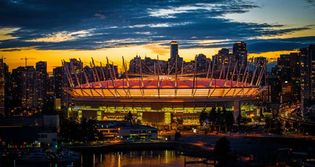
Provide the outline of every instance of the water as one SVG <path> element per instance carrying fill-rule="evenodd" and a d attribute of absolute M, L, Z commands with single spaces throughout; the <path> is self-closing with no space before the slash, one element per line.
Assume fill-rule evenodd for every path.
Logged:
<path fill-rule="evenodd" d="M 155 151 L 137 151 L 121 152 L 117 152 L 101 154 L 86 154 L 81 156 L 81 162 L 80 166 L 84 167 L 88 166 L 95 167 L 136 167 L 140 166 L 145 167 L 181 167 L 185 166 L 185 162 L 200 161 L 204 160 L 204 158 L 200 158 L 185 156 L 175 151 L 166 150 L 162 151 L 158 151 L 154 150 Z M 196 164 L 186 164 L 187 167 L 191 166 L 198 167 L 212 166 L 213 165 L 208 165 L 201 163 Z"/>
<path fill-rule="evenodd" d="M 97 153 L 81 154 L 80 162 L 75 162 L 59 164 L 54 163 L 36 162 L 28 163 L 12 161 L 5 163 L 5 164 L 0 162 L 0 167 L 4 166 L 23 167 L 62 167 L 66 166 L 85 167 L 140 167 L 138 166 L 145 167 L 183 167 L 186 163 L 186 167 L 209 167 L 214 166 L 200 162 L 206 159 L 203 158 L 193 157 L 183 155 L 179 152 L 171 150 L 156 150 L 152 151 L 135 151 L 117 152 L 101 153 Z M 193 164 L 189 164 L 189 162 L 196 162 Z"/>

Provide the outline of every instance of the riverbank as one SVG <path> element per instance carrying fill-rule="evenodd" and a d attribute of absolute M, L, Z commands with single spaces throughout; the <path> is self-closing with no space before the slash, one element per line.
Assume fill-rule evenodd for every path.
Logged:
<path fill-rule="evenodd" d="M 181 152 L 185 155 L 194 156 L 198 157 L 209 158 L 213 156 L 213 152 L 212 149 L 208 149 L 207 147 L 202 147 L 193 143 L 187 143 L 176 141 L 167 141 L 169 142 L 162 141 L 164 142 L 133 143 L 118 143 L 114 144 L 94 145 L 83 145 L 69 146 L 65 146 L 65 147 L 74 151 L 80 152 L 83 153 L 97 153 L 118 152 L 130 151 L 161 150 L 171 150 Z"/>
<path fill-rule="evenodd" d="M 246 136 L 224 135 L 230 142 L 231 152 L 239 157 L 243 156 L 247 157 L 251 157 L 250 161 L 260 164 L 273 163 L 277 160 L 280 151 L 284 149 L 292 150 L 294 152 L 298 152 L 309 155 L 311 157 L 315 157 L 315 141 L 311 138 L 298 138 L 294 137 L 282 136 L 268 136 L 264 137 L 260 136 Z M 84 153 L 97 153 L 120 152 L 134 151 L 157 150 L 171 150 L 179 152 L 184 155 L 185 155 L 203 158 L 213 159 L 213 150 L 215 146 L 216 141 L 223 136 L 195 135 L 190 136 L 186 136 L 182 137 L 177 141 L 168 141 L 148 143 L 120 143 L 105 145 L 96 145 L 90 146 L 86 145 L 76 146 L 66 146 L 70 149 Z"/>

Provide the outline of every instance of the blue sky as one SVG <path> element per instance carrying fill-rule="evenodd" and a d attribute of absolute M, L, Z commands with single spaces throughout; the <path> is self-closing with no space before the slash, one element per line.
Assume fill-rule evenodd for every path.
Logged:
<path fill-rule="evenodd" d="M 256 0 L 250 1 L 245 0 L 237 1 L 223 0 L 201 1 L 178 1 L 174 0 L 166 1 L 129 0 L 103 1 L 92 0 L 88 1 L 24 0 L 0 0 L 0 27 L 15 29 L 8 34 L 14 39 L 1 40 L 0 48 L 26 47 L 31 46 L 42 49 L 94 49 L 108 47 L 114 47 L 119 45 L 142 44 L 155 42 L 165 44 L 174 39 L 181 41 L 183 47 L 216 47 L 225 46 L 235 41 L 242 40 L 254 43 L 259 39 L 266 36 L 270 38 L 303 31 L 309 31 L 304 36 L 313 36 L 315 20 L 315 10 L 314 1 L 308 0 L 266 0 L 260 1 Z M 211 40 L 204 43 L 200 45 L 201 40 Z M 294 41 L 304 43 L 305 39 L 301 37 L 301 41 Z M 292 43 L 290 39 L 285 42 Z"/>
<path fill-rule="evenodd" d="M 92 50 L 135 46 L 156 45 L 162 48 L 168 46 L 170 40 L 179 40 L 181 49 L 190 49 L 230 47 L 234 41 L 244 41 L 248 43 L 249 51 L 253 53 L 272 51 L 297 49 L 306 46 L 311 43 L 315 43 L 315 0 L 187 0 L 183 1 L 175 0 L 90 0 L 86 1 L 82 0 L 0 0 L 0 52 L 14 52 L 30 48 L 38 50 Z"/>

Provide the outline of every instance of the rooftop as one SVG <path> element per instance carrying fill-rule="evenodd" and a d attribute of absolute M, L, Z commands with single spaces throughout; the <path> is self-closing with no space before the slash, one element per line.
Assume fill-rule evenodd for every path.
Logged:
<path fill-rule="evenodd" d="M 159 76 L 159 78 L 157 77 L 151 77 L 122 79 L 109 80 L 89 83 L 82 84 L 76 87 L 79 88 L 93 88 L 147 88 L 162 88 L 160 89 L 167 88 L 206 88 L 219 87 L 224 88 L 224 87 L 228 88 L 233 87 L 249 87 L 254 86 L 247 83 L 239 82 L 230 80 L 220 79 L 204 78 L 200 78 L 178 77 L 177 80 L 173 77 L 167 76 Z"/>

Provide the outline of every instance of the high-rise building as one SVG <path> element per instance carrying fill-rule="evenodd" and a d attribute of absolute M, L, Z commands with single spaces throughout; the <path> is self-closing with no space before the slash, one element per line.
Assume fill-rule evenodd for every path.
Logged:
<path fill-rule="evenodd" d="M 14 103 L 15 99 L 13 98 L 12 89 L 12 79 L 10 71 L 9 73 L 9 68 L 7 64 L 5 63 L 3 63 L 4 67 L 3 65 L 4 73 L 4 81 L 5 91 L 4 89 L 5 96 L 4 101 L 5 99 L 5 114 L 6 116 L 10 116 L 11 114 L 11 112 L 10 112 L 13 106 L 11 105 Z"/>
<path fill-rule="evenodd" d="M 263 75 L 261 79 L 261 84 L 264 85 L 266 84 L 266 80 L 267 68 L 267 58 L 265 57 L 257 57 L 254 59 L 254 63 L 258 65 L 260 70 L 264 70 L 262 71 L 256 71 L 259 73 L 263 73 Z"/>
<path fill-rule="evenodd" d="M 55 108 L 56 110 L 60 110 L 63 103 L 62 100 L 64 92 L 63 93 L 64 81 L 64 72 L 63 67 L 57 67 L 53 69 L 53 87 L 55 100 L 54 105 L 55 103 Z"/>
<path fill-rule="evenodd" d="M 181 68 L 184 62 L 182 57 L 179 56 L 178 51 L 178 43 L 175 41 L 171 41 L 170 44 L 171 44 L 170 47 L 170 58 L 168 59 L 167 70 L 166 74 L 170 74 L 179 73 L 181 70 Z"/>
<path fill-rule="evenodd" d="M 129 73 L 139 73 L 140 69 L 141 57 L 137 55 L 135 56 L 137 57 L 135 57 L 130 61 L 129 66 Z"/>
<path fill-rule="evenodd" d="M 41 110 L 44 105 L 46 100 L 47 94 L 48 78 L 47 67 L 47 62 L 46 62 L 41 61 L 36 63 L 36 71 L 35 88 L 36 86 L 35 93 L 35 106 L 39 108 Z"/>
<path fill-rule="evenodd" d="M 239 65 L 244 64 L 246 65 L 247 63 L 247 50 L 246 43 L 242 41 L 241 42 L 237 42 L 233 44 L 233 54 L 235 58 Z"/>
<path fill-rule="evenodd" d="M 35 97 L 35 86 L 36 72 L 33 66 L 27 66 L 25 67 L 19 67 L 15 69 L 13 69 L 12 74 L 12 80 L 13 88 L 12 92 L 14 96 L 13 99 L 15 99 L 15 106 L 18 107 L 26 108 L 30 109 L 35 107 L 34 99 Z"/>
<path fill-rule="evenodd" d="M 229 52 L 229 49 L 225 48 L 223 48 L 219 50 L 217 54 L 212 58 L 215 59 L 216 63 L 217 64 L 221 65 L 223 63 L 228 64 L 229 60 L 231 56 Z"/>
<path fill-rule="evenodd" d="M 4 58 L 0 59 L 0 117 L 1 115 L 4 116 L 5 114 L 5 80 L 4 65 L 3 59 Z"/>
<path fill-rule="evenodd" d="M 175 59 L 178 55 L 178 45 L 177 41 L 171 41 L 170 44 L 171 44 L 170 47 L 170 57 L 171 59 Z"/>
<path fill-rule="evenodd" d="M 307 48 L 304 48 L 300 50 L 301 62 L 301 100 L 304 107 L 308 107 L 315 103 L 315 45 L 311 45 Z"/>
<path fill-rule="evenodd" d="M 300 79 L 301 75 L 300 70 L 301 70 L 300 59 L 300 55 L 297 53 L 289 53 L 291 54 L 286 54 L 280 55 L 280 58 L 278 58 L 278 62 L 273 71 L 274 71 L 274 75 L 276 76 L 279 83 L 281 87 L 280 94 L 280 103 L 293 102 L 299 101 L 300 99 L 300 91 L 301 93 L 300 86 Z"/>
<path fill-rule="evenodd" d="M 209 64 L 211 60 L 208 58 L 203 54 L 198 54 L 196 58 L 197 64 L 197 71 L 200 72 L 206 72 L 208 69 Z"/>

